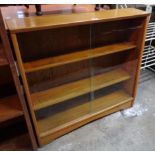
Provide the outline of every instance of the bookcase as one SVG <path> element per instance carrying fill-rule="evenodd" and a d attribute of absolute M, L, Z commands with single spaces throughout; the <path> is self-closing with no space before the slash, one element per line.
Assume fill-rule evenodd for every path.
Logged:
<path fill-rule="evenodd" d="M 2 41 L 2 37 L 0 34 L 0 123 L 4 122 L 8 120 L 10 120 L 23 115 L 23 114 L 19 100 L 17 96 L 15 86 L 13 80 L 13 79 L 10 68 L 8 60 L 5 53 L 5 49 Z"/>
<path fill-rule="evenodd" d="M 71 14 L 67 15 L 52 15 L 37 17 L 28 17 L 20 19 L 11 19 L 5 20 L 9 29 L 22 80 L 30 111 L 37 137 L 40 146 L 46 144 L 59 137 L 89 122 L 107 115 L 120 110 L 131 107 L 135 98 L 143 48 L 147 22 L 149 14 L 140 10 L 129 8 L 131 9 L 122 9 L 99 12 Z"/>
<path fill-rule="evenodd" d="M 13 56 L 12 51 L 7 33 L 5 25 L 3 19 L 2 14 L 0 9 L 0 127 L 5 128 L 6 132 L 4 134 L 0 129 L 0 134 L 3 135 L 10 135 L 10 133 L 6 133 L 10 132 L 14 133 L 15 129 L 12 129 L 15 125 L 17 128 L 17 124 L 19 124 L 19 127 L 22 127 L 22 121 L 17 120 L 21 120 L 25 121 L 27 126 L 30 140 L 31 140 L 33 149 L 36 149 L 38 146 L 35 136 L 35 134 L 32 126 L 31 119 L 29 115 L 28 107 L 27 107 L 24 96 L 22 88 L 18 74 L 18 69 L 17 71 L 16 63 Z M 10 131 L 8 131 L 5 127 L 10 128 Z M 19 131 L 18 128 L 17 131 Z M 1 136 L 0 137 L 3 139 Z"/>

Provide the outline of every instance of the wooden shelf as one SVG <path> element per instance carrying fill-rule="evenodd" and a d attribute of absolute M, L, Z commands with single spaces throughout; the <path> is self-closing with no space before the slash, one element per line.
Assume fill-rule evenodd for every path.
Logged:
<path fill-rule="evenodd" d="M 3 48 L 0 42 L 0 66 L 3 66 L 8 64 L 8 62 L 4 54 Z"/>
<path fill-rule="evenodd" d="M 94 115 L 94 112 L 106 110 L 117 107 L 117 106 L 122 105 L 122 104 L 133 100 L 133 98 L 127 94 L 127 93 L 122 90 L 118 90 L 114 92 L 99 98 L 92 101 L 91 102 L 76 106 L 76 107 L 69 109 L 60 113 L 58 113 L 53 116 L 40 120 L 38 120 L 38 125 L 40 133 L 40 137 L 48 136 L 48 135 L 53 133 L 58 130 L 62 129 L 67 126 L 69 126 L 75 122 L 76 122 L 75 118 L 73 117 L 79 118 L 83 119 L 81 114 L 86 113 L 88 113 L 88 105 L 91 104 L 92 104 L 93 107 L 90 114 L 85 115 L 84 118 L 87 117 L 91 117 L 92 113 Z M 77 120 L 81 121 L 79 119 Z"/>
<path fill-rule="evenodd" d="M 88 78 L 74 82 L 57 87 L 44 91 L 39 92 L 31 94 L 33 105 L 34 103 L 34 109 L 37 110 L 53 105 L 66 100 L 71 99 L 90 92 L 96 90 L 112 85 L 129 79 L 130 77 L 124 70 L 120 69 L 114 69 L 114 70 L 98 75 L 92 78 Z M 92 91 L 90 85 L 91 81 L 91 79 L 94 85 L 94 89 Z"/>
<path fill-rule="evenodd" d="M 122 42 L 124 43 L 119 43 L 111 45 L 108 45 L 106 46 L 93 49 L 81 51 L 79 51 L 72 53 L 62 55 L 53 57 L 47 58 L 42 59 L 30 62 L 24 63 L 24 66 L 25 70 L 27 73 L 32 72 L 39 70 L 48 68 L 53 67 L 54 67 L 66 64 L 80 61 L 85 60 L 92 58 L 94 58 L 105 55 L 119 52 L 131 49 L 134 49 L 136 46 L 131 42 Z"/>
<path fill-rule="evenodd" d="M 18 117 L 23 115 L 23 113 L 21 109 L 20 108 L 20 104 L 17 96 L 12 96 L 2 99 L 0 99 L 0 123 L 14 118 Z"/>

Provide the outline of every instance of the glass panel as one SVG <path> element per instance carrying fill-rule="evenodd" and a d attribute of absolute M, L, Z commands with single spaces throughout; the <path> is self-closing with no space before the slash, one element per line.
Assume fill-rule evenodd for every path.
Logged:
<path fill-rule="evenodd" d="M 92 78 L 91 76 L 92 86 L 92 93 L 91 112 L 95 112 L 109 108 L 116 107 L 122 104 L 127 102 L 132 101 L 134 84 L 137 65 L 138 58 L 138 54 L 136 44 L 137 34 L 140 33 L 142 20 L 140 18 L 135 20 L 135 19 L 119 21 L 102 23 L 92 24 L 92 50 L 91 55 L 92 59 L 91 60 L 92 66 L 91 70 Z M 97 53 L 99 53 L 97 57 L 93 57 Z"/>
<path fill-rule="evenodd" d="M 90 89 L 90 71 L 89 62 L 90 61 L 86 60 L 85 61 L 81 61 L 76 63 L 69 64 L 58 67 L 53 68 L 49 70 L 48 71 L 48 75 L 44 73 L 38 73 L 39 74 L 40 74 L 42 78 L 41 79 L 40 84 L 36 84 L 32 85 L 32 98 L 34 102 L 37 102 L 38 106 L 34 106 L 37 110 L 36 114 L 39 125 L 41 132 L 45 132 L 47 130 L 52 129 L 70 122 L 83 116 L 89 113 Z M 37 77 L 37 73 L 33 77 L 34 73 L 28 75 L 29 83 L 34 82 L 30 80 L 36 77 Z M 40 90 L 39 91 L 39 92 L 36 93 L 36 89 Z M 52 76 L 48 76 L 49 74 Z"/>
<path fill-rule="evenodd" d="M 37 120 L 40 133 L 43 134 L 50 130 L 52 131 L 55 128 L 67 125 L 73 121 L 80 118 L 84 116 L 90 112 L 90 95 L 91 91 L 90 64 L 90 25 L 85 25 L 83 26 L 79 26 L 63 28 L 48 30 L 32 32 L 24 33 L 18 35 L 19 43 L 20 48 L 22 52 L 22 56 L 24 63 L 25 70 L 27 73 L 27 77 L 31 95 L 32 100 Z M 35 45 L 32 44 L 35 40 Z"/>

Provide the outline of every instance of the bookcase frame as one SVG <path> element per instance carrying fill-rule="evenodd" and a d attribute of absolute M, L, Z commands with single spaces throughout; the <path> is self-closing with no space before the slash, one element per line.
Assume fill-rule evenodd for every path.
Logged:
<path fill-rule="evenodd" d="M 14 58 L 12 54 L 12 50 L 10 44 L 7 32 L 5 28 L 5 26 L 2 15 L 1 10 L 0 11 L 0 34 L 1 42 L 0 55 L 0 59 L 2 59 L 5 61 L 1 61 L 0 66 L 0 67 L 4 67 L 4 72 L 1 73 L 1 76 L 4 76 L 4 81 L 8 82 L 7 79 L 7 75 L 9 79 L 10 79 L 14 86 L 15 92 L 13 95 L 9 94 L 9 95 L 3 98 L 3 95 L 2 98 L 0 100 L 0 123 L 3 123 L 7 121 L 10 121 L 17 118 L 23 115 L 26 122 L 30 138 L 32 145 L 32 147 L 34 150 L 38 148 L 38 146 L 34 131 L 32 124 L 31 118 L 29 114 L 28 108 L 26 103 L 25 100 L 23 89 L 19 79 L 19 74 L 17 69 L 16 66 Z M 9 70 L 9 74 L 5 74 L 7 73 L 6 69 Z M 6 86 L 7 89 L 10 89 L 9 84 L 8 87 Z"/>
<path fill-rule="evenodd" d="M 40 146 L 46 144 L 55 139 L 89 122 L 115 112 L 132 106 L 136 95 L 138 80 L 140 71 L 140 67 L 145 37 L 147 23 L 149 18 L 149 14 L 145 12 L 135 9 L 130 8 L 126 9 L 120 9 L 101 12 L 83 13 L 64 15 L 51 15 L 39 17 L 28 17 L 21 19 L 11 19 L 5 20 L 9 29 L 17 60 L 23 84 L 29 107 L 30 112 Z M 91 69 L 91 74 L 85 78 L 63 84 L 59 84 L 58 86 L 45 90 L 33 92 L 30 87 L 29 80 L 27 75 L 39 71 L 74 63 L 80 63 L 87 60 Z M 91 92 L 94 95 L 96 91 L 121 83 L 126 82 L 122 87 L 127 91 L 117 90 L 108 95 L 102 95 L 104 96 L 96 100 L 91 94 L 90 101 L 85 102 L 89 104 L 78 105 L 70 109 L 69 107 L 67 110 L 62 107 L 63 111 L 55 115 L 39 121 L 36 115 L 36 111 L 41 110 L 50 106 L 57 106 L 61 102 L 76 98 Z M 115 68 L 110 71 L 95 75 L 96 73 L 92 70 L 92 66 L 98 63 L 99 57 L 103 57 L 103 66 L 110 66 L 121 61 L 124 63 L 121 68 Z M 53 56 L 51 51 L 49 57 L 45 50 L 44 54 L 40 49 L 46 43 L 47 47 L 55 49 L 58 53 Z M 62 37 L 66 37 L 66 45 L 59 46 L 58 42 L 62 43 Z M 81 46 L 83 38 L 89 38 L 83 41 L 84 46 L 81 49 L 76 47 L 76 43 Z M 41 33 L 43 37 L 35 40 L 33 43 L 35 36 L 41 36 Z M 40 43 L 39 41 L 44 39 L 44 34 L 47 41 Z M 90 104 L 94 107 L 91 112 L 89 112 Z M 133 58 L 137 60 L 132 63 L 132 62 Z M 65 34 L 65 36 L 58 36 L 61 34 Z M 72 37 L 78 39 L 73 41 Z M 113 56 L 113 61 L 111 61 L 111 56 Z M 77 116 L 72 114 L 77 112 Z M 51 47 L 48 42 L 52 43 Z M 126 30 L 122 30 L 124 26 Z M 70 52 L 69 48 L 73 48 Z M 29 52 L 27 55 L 26 49 Z M 30 53 L 34 50 L 35 53 Z M 111 30 L 113 32 L 106 32 Z M 35 51 L 38 48 L 38 52 Z M 59 123 L 59 121 L 65 123 Z M 57 45 L 52 44 L 53 42 Z M 60 46 L 61 50 L 58 49 Z M 67 32 L 69 37 L 67 37 Z"/>

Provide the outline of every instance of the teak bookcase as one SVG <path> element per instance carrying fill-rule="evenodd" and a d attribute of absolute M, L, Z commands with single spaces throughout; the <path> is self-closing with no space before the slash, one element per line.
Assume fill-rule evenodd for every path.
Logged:
<path fill-rule="evenodd" d="M 136 93 L 137 84 L 139 73 L 146 29 L 148 18 L 148 14 L 142 11 L 129 8 L 131 9 L 122 9 L 99 12 L 73 14 L 67 15 L 51 15 L 39 17 L 29 17 L 21 19 L 15 19 L 7 20 L 7 25 L 10 31 L 12 40 L 20 71 L 30 111 L 40 146 L 48 143 L 56 138 L 81 126 L 89 122 L 109 114 L 132 106 Z"/>
<path fill-rule="evenodd" d="M 1 22 L 2 22 L 0 17 L 0 123 L 2 123 L 9 120 L 23 115 L 22 108 L 21 110 L 21 105 L 18 98 L 13 80 L 9 63 L 5 50 L 6 50 L 3 43 L 3 34 L 2 30 L 3 26 Z"/>
<path fill-rule="evenodd" d="M 0 126 L 6 124 L 6 122 L 15 122 L 19 117 L 24 116 L 28 129 L 29 134 L 33 149 L 36 149 L 38 146 L 35 136 L 34 130 L 31 122 L 31 118 L 29 114 L 28 108 L 26 104 L 23 92 L 18 75 L 18 73 L 15 62 L 13 57 L 12 52 L 7 34 L 7 33 L 1 12 L 1 9 L 0 12 Z"/>

